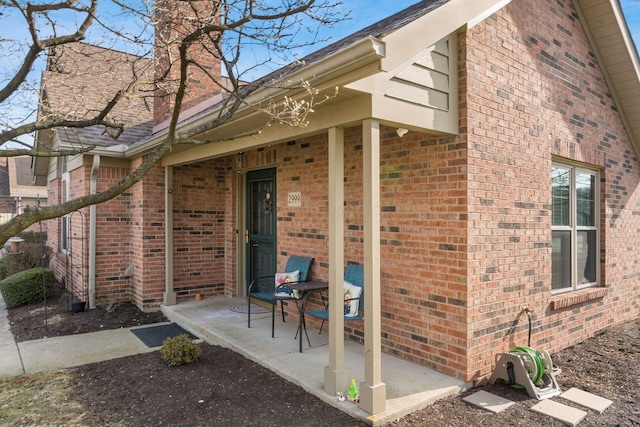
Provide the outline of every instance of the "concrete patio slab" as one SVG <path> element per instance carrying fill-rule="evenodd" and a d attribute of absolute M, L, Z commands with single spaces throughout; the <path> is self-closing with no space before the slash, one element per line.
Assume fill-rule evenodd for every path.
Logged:
<path fill-rule="evenodd" d="M 485 391 L 479 391 L 463 398 L 464 401 L 494 413 L 499 413 L 516 403 L 510 400 Z"/>
<path fill-rule="evenodd" d="M 561 394 L 560 397 L 601 413 L 603 413 L 613 402 L 610 400 L 582 390 L 574 387 Z"/>
<path fill-rule="evenodd" d="M 568 425 L 575 426 L 587 416 L 587 412 L 550 400 L 544 400 L 531 408 L 531 410 L 554 418 Z"/>
<path fill-rule="evenodd" d="M 276 318 L 275 338 L 271 338 L 271 313 L 251 315 L 251 328 L 247 328 L 247 314 L 231 311 L 230 306 L 244 303 L 244 298 L 214 297 L 201 300 L 184 302 L 170 306 L 162 306 L 163 313 L 170 319 L 209 343 L 229 348 L 270 369 L 331 405 L 373 425 L 379 425 L 420 409 L 437 400 L 470 388 L 471 384 L 384 353 L 382 363 L 382 380 L 386 385 L 387 393 L 386 410 L 372 416 L 353 403 L 338 401 L 337 397 L 324 392 L 324 367 L 329 365 L 328 338 L 326 331 L 319 335 L 317 329 L 309 328 L 310 348 L 304 336 L 303 353 L 299 353 L 299 343 L 295 337 L 298 326 L 298 320 L 290 319 L 283 323 L 280 317 Z M 364 380 L 364 346 L 345 340 L 345 366 L 350 376 L 358 382 Z"/>

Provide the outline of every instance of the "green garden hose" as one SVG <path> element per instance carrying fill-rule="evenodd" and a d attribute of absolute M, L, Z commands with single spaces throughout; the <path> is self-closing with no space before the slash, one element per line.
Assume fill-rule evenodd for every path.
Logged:
<path fill-rule="evenodd" d="M 525 354 L 525 366 L 527 369 L 531 380 L 533 384 L 537 384 L 542 379 L 545 372 L 545 360 L 543 355 L 533 348 L 525 346 L 520 346 L 510 350 L 510 353 L 521 354 Z M 519 384 L 515 384 L 514 387 L 521 388 L 524 387 Z"/>

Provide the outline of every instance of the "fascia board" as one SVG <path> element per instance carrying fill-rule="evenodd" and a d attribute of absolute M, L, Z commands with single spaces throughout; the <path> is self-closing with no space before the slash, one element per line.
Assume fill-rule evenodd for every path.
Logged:
<path fill-rule="evenodd" d="M 220 157 L 254 148 L 270 145 L 289 140 L 293 140 L 315 134 L 324 132 L 331 127 L 343 127 L 354 125 L 371 116 L 372 108 L 370 96 L 361 96 L 347 99 L 343 102 L 320 109 L 313 113 L 313 117 L 308 126 L 301 128 L 292 128 L 282 125 L 268 127 L 257 137 L 250 136 L 236 139 L 198 145 L 186 150 L 167 154 L 161 161 L 162 166 L 175 166 L 208 159 Z"/>

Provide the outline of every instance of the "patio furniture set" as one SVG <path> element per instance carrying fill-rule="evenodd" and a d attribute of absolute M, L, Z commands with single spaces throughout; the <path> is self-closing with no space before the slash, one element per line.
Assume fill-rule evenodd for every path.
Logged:
<path fill-rule="evenodd" d="M 299 324 L 296 337 L 300 334 L 300 344 L 299 351 L 302 352 L 302 330 L 305 334 L 310 347 L 311 345 L 307 332 L 305 317 L 309 316 L 322 320 L 319 333 L 321 333 L 325 321 L 329 320 L 329 307 L 324 294 L 329 288 L 329 283 L 310 279 L 309 271 L 314 258 L 293 255 L 288 259 L 284 272 L 278 273 L 272 276 L 263 276 L 256 278 L 251 282 L 247 292 L 248 308 L 248 327 L 251 328 L 251 301 L 256 300 L 271 305 L 272 323 L 272 338 L 275 337 L 275 314 L 276 305 L 280 302 L 283 323 L 285 319 L 285 313 L 284 306 L 285 302 L 292 301 L 296 304 L 299 314 Z M 343 283 L 344 301 L 343 311 L 345 321 L 356 321 L 364 319 L 364 267 L 354 264 L 349 264 L 345 270 Z M 311 295 L 320 294 L 320 304 L 309 306 Z"/>

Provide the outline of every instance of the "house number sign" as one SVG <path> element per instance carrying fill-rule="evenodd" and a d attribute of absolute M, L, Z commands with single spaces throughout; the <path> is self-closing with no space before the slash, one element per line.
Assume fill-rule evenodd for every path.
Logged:
<path fill-rule="evenodd" d="M 301 192 L 292 192 L 288 193 L 288 207 L 300 207 L 301 205 Z"/>

